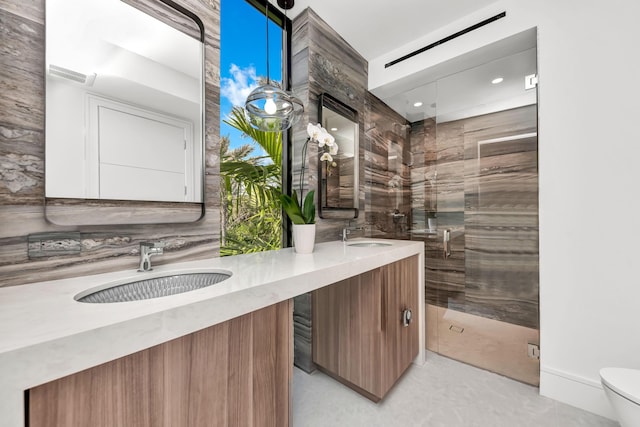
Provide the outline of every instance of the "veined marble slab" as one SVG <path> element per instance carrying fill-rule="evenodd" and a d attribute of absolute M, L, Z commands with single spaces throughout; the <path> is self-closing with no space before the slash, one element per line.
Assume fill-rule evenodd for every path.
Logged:
<path fill-rule="evenodd" d="M 147 273 L 139 273 L 133 269 L 96 275 L 36 283 L 0 289 L 0 415 L 0 426 L 24 426 L 24 390 L 228 320 L 413 255 L 419 255 L 419 297 L 424 301 L 424 246 L 421 242 L 386 240 L 390 247 L 352 247 L 340 241 L 316 244 L 314 254 L 298 255 L 290 248 L 274 251 L 180 263 L 158 267 Z M 232 277 L 216 285 L 177 295 L 140 301 L 105 304 L 88 304 L 75 301 L 74 296 L 85 290 L 106 284 L 117 284 L 159 276 L 190 272 L 221 271 L 232 271 Z M 424 361 L 424 304 L 419 304 L 420 350 L 417 362 Z"/>

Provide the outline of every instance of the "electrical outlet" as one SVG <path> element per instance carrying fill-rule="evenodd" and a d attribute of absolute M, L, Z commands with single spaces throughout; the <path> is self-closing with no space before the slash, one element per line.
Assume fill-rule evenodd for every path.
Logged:
<path fill-rule="evenodd" d="M 66 255 L 78 255 L 81 251 L 81 241 L 79 232 L 65 232 L 61 233 L 45 233 L 33 234 L 28 236 L 28 254 L 29 258 L 36 258 Z"/>

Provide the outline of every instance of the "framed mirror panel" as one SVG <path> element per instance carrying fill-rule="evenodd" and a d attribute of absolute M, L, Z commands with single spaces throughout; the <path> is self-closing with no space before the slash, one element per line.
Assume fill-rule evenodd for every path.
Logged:
<path fill-rule="evenodd" d="M 328 94 L 324 93 L 320 96 L 319 115 L 319 123 L 334 137 L 338 147 L 338 151 L 331 162 L 325 161 L 319 161 L 318 209 L 320 218 L 334 218 L 349 219 L 358 217 L 359 159 L 359 137 L 358 112 Z"/>
<path fill-rule="evenodd" d="M 198 17 L 170 0 L 47 0 L 46 5 L 46 64 L 45 189 L 47 218 L 54 223 L 64 225 L 163 223 L 196 221 L 203 216 L 204 207 L 204 27 Z"/>

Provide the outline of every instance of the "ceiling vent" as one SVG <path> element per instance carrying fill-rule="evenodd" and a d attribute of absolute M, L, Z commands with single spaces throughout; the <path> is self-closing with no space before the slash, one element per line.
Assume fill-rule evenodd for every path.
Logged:
<path fill-rule="evenodd" d="M 88 86 L 92 86 L 94 82 L 96 77 L 95 73 L 88 75 L 78 72 L 62 67 L 56 65 L 50 64 L 49 67 L 49 74 L 55 76 L 63 78 Z"/>
<path fill-rule="evenodd" d="M 480 28 L 491 23 L 500 19 L 506 17 L 506 11 L 464 29 L 444 38 L 437 41 L 417 50 L 410 53 L 390 62 L 385 64 L 385 68 L 388 68 L 394 65 L 424 52 L 461 36 L 465 34 Z"/>

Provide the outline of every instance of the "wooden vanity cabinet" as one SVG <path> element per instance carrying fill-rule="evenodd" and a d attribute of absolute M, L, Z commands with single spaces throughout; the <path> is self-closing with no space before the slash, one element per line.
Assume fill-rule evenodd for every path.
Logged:
<path fill-rule="evenodd" d="M 93 427 L 200 426 L 289 426 L 291 410 L 292 344 L 292 302 L 288 300 L 136 353 L 28 390 L 28 427 L 89 426 Z"/>
<path fill-rule="evenodd" d="M 314 291 L 312 316 L 313 328 L 313 360 L 322 371 L 376 402 L 382 399 L 419 353 L 418 307 L 420 303 L 418 293 L 418 256 L 413 256 Z M 406 309 L 410 309 L 414 317 L 407 327 L 403 323 L 403 314 Z"/>

